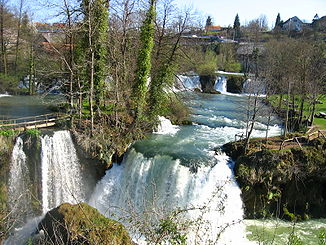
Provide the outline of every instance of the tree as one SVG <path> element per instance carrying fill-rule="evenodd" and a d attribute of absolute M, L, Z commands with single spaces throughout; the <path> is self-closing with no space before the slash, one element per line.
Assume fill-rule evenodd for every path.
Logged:
<path fill-rule="evenodd" d="M 234 33 L 234 40 L 239 40 L 241 36 L 240 27 L 240 21 L 238 13 L 235 18 L 233 27 Z"/>
<path fill-rule="evenodd" d="M 132 94 L 133 104 L 133 108 L 135 111 L 136 123 L 144 116 L 143 114 L 146 104 L 146 97 L 148 89 L 148 82 L 151 69 L 151 55 L 154 45 L 154 31 L 155 33 L 154 23 L 156 12 L 155 8 L 156 6 L 156 0 L 150 0 L 150 4 L 149 9 L 146 14 L 146 17 L 141 28 L 140 41 L 141 39 L 141 47 L 139 51 L 137 63 L 136 77 L 134 83 Z"/>
<path fill-rule="evenodd" d="M 281 27 L 281 22 L 280 13 L 278 13 L 275 24 L 274 29 L 275 30 L 279 30 Z"/>
<path fill-rule="evenodd" d="M 206 22 L 206 26 L 205 24 L 206 27 L 214 25 L 212 23 L 212 18 L 209 16 L 208 15 Z"/>
<path fill-rule="evenodd" d="M 87 60 L 81 60 L 81 62 L 86 63 L 86 83 L 89 88 L 89 107 L 91 119 L 91 130 L 93 133 L 94 125 L 94 111 L 100 112 L 101 107 L 104 103 L 105 85 L 105 80 L 107 76 L 107 65 L 106 61 L 107 51 L 107 46 L 106 42 L 108 35 L 108 1 L 104 0 L 84 0 L 82 3 L 82 10 L 84 14 L 84 27 L 82 37 L 81 47 L 82 57 Z"/>

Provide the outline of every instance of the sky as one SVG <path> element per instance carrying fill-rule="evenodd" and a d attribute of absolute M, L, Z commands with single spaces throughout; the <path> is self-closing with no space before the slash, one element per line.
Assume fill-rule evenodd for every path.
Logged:
<path fill-rule="evenodd" d="M 237 13 L 239 14 L 241 25 L 244 25 L 250 21 L 257 18 L 262 15 L 266 15 L 269 27 L 273 27 L 274 26 L 277 14 L 280 13 L 282 21 L 285 21 L 291 17 L 296 16 L 303 20 L 311 22 L 316 13 L 321 17 L 326 15 L 326 0 L 173 0 L 173 3 L 177 5 L 181 9 L 185 7 L 192 7 L 198 11 L 202 20 L 202 25 L 204 25 L 208 16 L 212 16 L 214 25 L 224 26 L 233 25 L 234 20 Z M 62 0 L 54 0 L 50 1 L 46 0 L 24 0 L 29 14 L 34 13 L 32 19 L 35 21 L 47 22 L 60 21 L 57 19 L 53 19 L 54 9 L 46 8 L 40 4 L 41 2 L 45 3 L 62 2 Z M 9 0 L 13 5 L 17 4 L 20 0 Z"/>
<path fill-rule="evenodd" d="M 224 26 L 233 25 L 234 20 L 237 13 L 239 14 L 241 25 L 248 23 L 249 21 L 257 18 L 262 14 L 266 15 L 269 26 L 272 27 L 275 23 L 277 14 L 280 13 L 281 18 L 284 22 L 291 17 L 296 16 L 302 20 L 306 20 L 307 22 L 311 22 L 316 13 L 321 17 L 326 15 L 326 0 L 177 0 L 173 1 L 180 7 L 185 6 L 191 6 L 198 10 L 205 18 L 204 23 L 208 15 L 212 17 L 214 25 Z"/>

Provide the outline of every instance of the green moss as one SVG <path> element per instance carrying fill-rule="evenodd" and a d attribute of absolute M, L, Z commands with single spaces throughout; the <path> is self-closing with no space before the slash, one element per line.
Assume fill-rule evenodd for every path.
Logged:
<path fill-rule="evenodd" d="M 68 244 L 101 244 L 124 245 L 133 244 L 123 225 L 116 221 L 107 218 L 102 215 L 94 208 L 85 203 L 81 203 L 76 205 L 65 203 L 47 213 L 45 217 L 39 225 L 38 229 L 44 229 L 46 236 L 43 242 L 45 244 L 49 244 L 58 242 L 58 239 L 63 239 L 64 242 Z"/>
<path fill-rule="evenodd" d="M 9 174 L 10 162 L 11 153 L 14 145 L 14 138 L 16 137 L 9 135 L 4 135 L 6 136 L 1 135 L 0 138 L 0 221 L 1 219 L 0 226 L 0 243 L 5 239 L 8 234 L 8 229 L 9 225 L 8 222 L 8 218 L 9 210 L 7 204 L 8 198 L 8 194 L 7 183 Z"/>
<path fill-rule="evenodd" d="M 235 172 L 237 180 L 242 190 L 242 195 L 246 208 L 246 215 L 251 218 L 257 218 L 268 215 L 277 215 L 286 219 L 290 219 L 291 213 L 295 215 L 296 220 L 303 220 L 307 218 L 314 218 L 325 217 L 326 213 L 324 209 L 326 202 L 324 197 L 326 181 L 325 177 L 326 169 L 326 140 L 321 137 L 312 140 L 303 144 L 303 148 L 295 147 L 281 150 L 269 149 L 261 149 L 255 146 L 256 141 L 254 139 L 248 154 L 243 154 L 242 150 L 242 142 L 235 142 L 224 145 L 226 152 L 236 160 L 236 165 Z M 287 206 L 280 213 L 276 210 L 283 206 Z M 275 139 L 277 143 L 280 139 Z"/>

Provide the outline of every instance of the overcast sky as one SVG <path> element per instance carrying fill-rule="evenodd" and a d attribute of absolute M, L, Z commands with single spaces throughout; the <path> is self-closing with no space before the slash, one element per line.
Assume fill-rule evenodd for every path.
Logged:
<path fill-rule="evenodd" d="M 180 7 L 185 6 L 192 6 L 199 11 L 204 17 L 211 16 L 213 19 L 213 24 L 224 26 L 233 25 L 234 19 L 236 14 L 239 14 L 241 25 L 253 19 L 257 18 L 262 14 L 266 15 L 270 26 L 274 25 L 278 12 L 281 16 L 281 19 L 285 21 L 289 18 L 297 15 L 301 20 L 305 20 L 311 22 L 316 12 L 321 17 L 326 15 L 326 0 L 175 0 L 175 2 Z"/>

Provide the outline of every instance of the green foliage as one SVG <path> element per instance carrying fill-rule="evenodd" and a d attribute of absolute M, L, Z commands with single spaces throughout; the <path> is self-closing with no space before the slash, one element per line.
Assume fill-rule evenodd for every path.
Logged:
<path fill-rule="evenodd" d="M 13 130 L 9 129 L 10 130 L 0 130 L 0 135 L 3 136 L 8 137 L 12 137 L 18 134 L 18 131 Z"/>
<path fill-rule="evenodd" d="M 202 58 L 200 62 L 200 63 L 197 64 L 197 66 L 196 70 L 199 75 L 209 75 L 214 74 L 217 68 L 217 57 L 215 52 L 209 50 L 202 54 Z"/>
<path fill-rule="evenodd" d="M 213 25 L 212 20 L 213 19 L 209 16 L 208 15 L 206 22 L 206 26 L 212 26 Z"/>
<path fill-rule="evenodd" d="M 322 228 L 319 230 L 318 239 L 318 245 L 326 245 L 326 228 Z"/>
<path fill-rule="evenodd" d="M 39 136 L 40 134 L 40 130 L 38 129 L 28 129 L 25 131 L 26 135 L 31 136 Z"/>
<path fill-rule="evenodd" d="M 95 47 L 95 52 L 94 59 L 95 57 L 94 78 L 95 100 L 98 107 L 102 105 L 104 101 L 105 87 L 105 80 L 107 76 L 107 52 L 108 54 L 107 48 L 108 28 L 109 24 L 108 23 L 108 13 L 107 0 L 95 0 L 92 6 L 94 22 L 93 42 Z"/>
<path fill-rule="evenodd" d="M 172 86 L 172 84 L 174 76 L 174 71 L 173 66 L 171 62 L 166 62 L 163 66 L 159 71 L 158 73 L 153 79 L 150 85 L 149 96 L 148 105 L 149 103 L 149 118 L 154 119 L 159 115 L 163 115 L 168 103 L 168 95 L 165 89 Z"/>
<path fill-rule="evenodd" d="M 235 39 L 239 39 L 241 37 L 240 28 L 240 21 L 238 13 L 235 18 L 233 28 L 235 33 L 234 34 Z"/>
<path fill-rule="evenodd" d="M 187 241 L 186 234 L 179 229 L 179 224 L 174 221 L 175 220 L 169 219 L 161 219 L 160 222 L 159 226 L 156 230 L 156 233 L 161 236 L 166 238 L 164 239 L 164 243 L 161 242 L 160 244 L 165 244 L 166 240 L 167 241 L 172 245 L 186 245 L 187 243 Z"/>
<path fill-rule="evenodd" d="M 156 14 L 155 5 L 156 1 L 152 0 L 149 9 L 146 14 L 146 17 L 142 26 L 140 35 L 141 47 L 139 51 L 137 62 L 136 79 L 135 79 L 132 93 L 132 97 L 134 105 L 133 107 L 136 111 L 136 117 L 140 119 L 143 115 L 143 111 L 146 105 L 147 85 L 151 69 L 151 55 L 154 45 L 154 33 L 155 31 L 154 22 Z"/>
<path fill-rule="evenodd" d="M 233 72 L 240 72 L 241 70 L 241 64 L 239 62 L 236 62 L 232 63 L 226 63 L 224 69 L 226 70 L 224 71 Z"/>
<path fill-rule="evenodd" d="M 292 232 L 290 235 L 289 235 L 287 244 L 290 245 L 302 245 L 304 244 L 300 238 Z"/>

